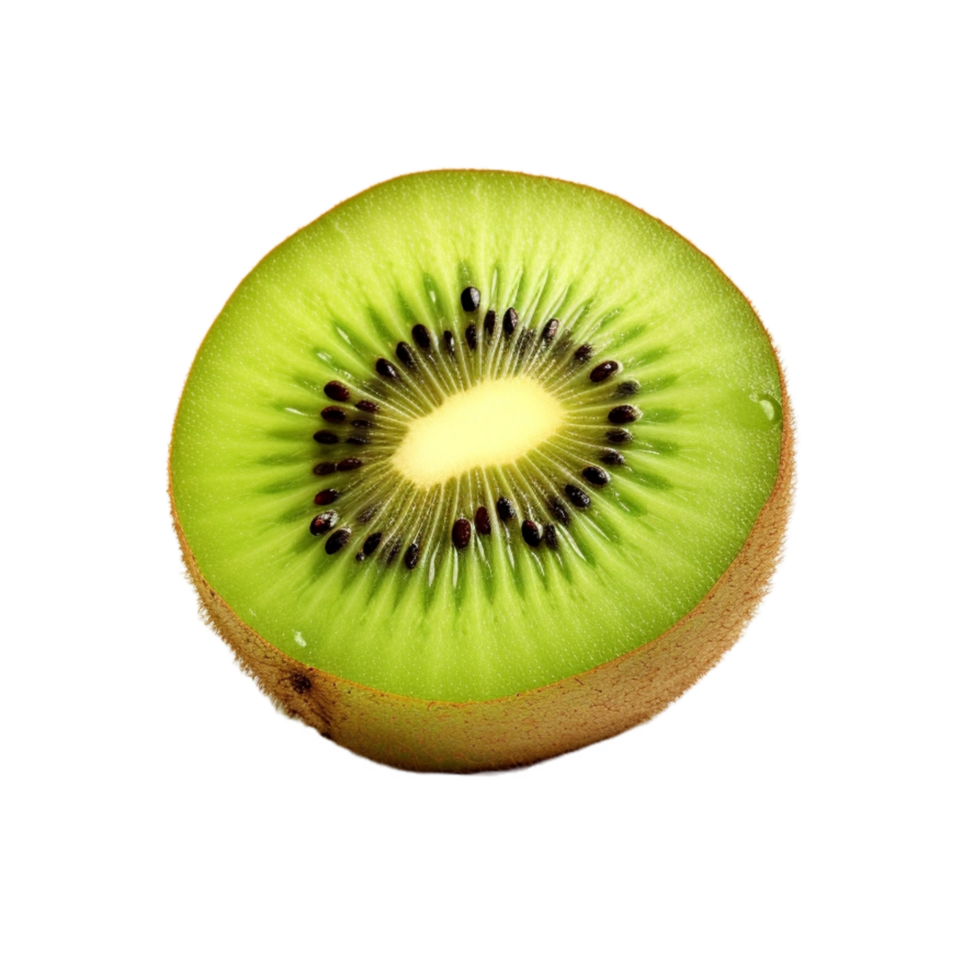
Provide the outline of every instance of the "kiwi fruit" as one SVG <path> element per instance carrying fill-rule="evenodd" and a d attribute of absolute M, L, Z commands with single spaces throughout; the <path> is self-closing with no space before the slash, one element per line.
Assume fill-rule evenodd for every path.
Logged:
<path fill-rule="evenodd" d="M 711 260 L 664 224 L 610 194 L 562 181 L 505 172 L 444 171 L 401 176 L 344 202 L 279 245 L 242 281 L 207 334 L 187 378 L 171 438 L 169 489 L 176 533 L 207 618 L 276 705 L 354 752 L 406 769 L 464 771 L 520 766 L 604 739 L 653 716 L 704 674 L 734 642 L 763 596 L 780 551 L 792 490 L 792 426 L 782 372 L 768 335 L 749 303 Z"/>

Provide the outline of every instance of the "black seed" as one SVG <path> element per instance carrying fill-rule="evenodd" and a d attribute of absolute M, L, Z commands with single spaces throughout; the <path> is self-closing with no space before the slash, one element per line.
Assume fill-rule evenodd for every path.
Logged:
<path fill-rule="evenodd" d="M 386 557 L 386 562 L 390 563 L 397 559 L 401 549 L 401 538 L 397 538 L 392 544 Z"/>
<path fill-rule="evenodd" d="M 558 498 L 552 498 L 549 503 L 552 511 L 556 519 L 564 526 L 568 526 L 570 521 L 569 513 L 562 503 Z"/>
<path fill-rule="evenodd" d="M 414 367 L 414 357 L 411 349 L 405 341 L 400 341 L 396 347 L 396 355 L 401 362 L 411 369 Z"/>
<path fill-rule="evenodd" d="M 592 500 L 585 491 L 575 485 L 569 484 L 565 488 L 566 497 L 577 507 L 582 508 L 588 508 Z"/>
<path fill-rule="evenodd" d="M 537 524 L 530 520 L 525 520 L 522 525 L 521 530 L 524 541 L 530 546 L 535 548 L 539 546 L 542 539 L 541 530 Z"/>
<path fill-rule="evenodd" d="M 412 336 L 418 348 L 422 350 L 429 350 L 431 345 L 431 339 L 427 328 L 421 324 L 416 324 L 412 329 Z"/>
<path fill-rule="evenodd" d="M 479 307 L 480 301 L 480 292 L 473 286 L 465 288 L 460 296 L 462 308 L 467 312 L 473 312 Z"/>
<path fill-rule="evenodd" d="M 376 362 L 375 368 L 379 376 L 388 380 L 397 380 L 399 376 L 394 366 L 389 361 L 384 358 L 379 358 Z"/>
<path fill-rule="evenodd" d="M 599 467 L 594 466 L 590 466 L 583 469 L 582 474 L 588 482 L 596 486 L 603 486 L 609 483 L 610 477 L 606 471 Z"/>
<path fill-rule="evenodd" d="M 335 433 L 325 430 L 320 430 L 314 433 L 313 437 L 315 441 L 321 444 L 334 444 L 339 441 L 338 437 Z"/>
<path fill-rule="evenodd" d="M 342 460 L 337 463 L 337 470 L 344 472 L 354 470 L 361 467 L 364 463 L 358 458 L 354 457 L 350 457 Z"/>
<path fill-rule="evenodd" d="M 520 337 L 516 354 L 518 359 L 525 357 L 532 344 L 533 338 L 533 333 L 529 330 L 523 330 Z"/>
<path fill-rule="evenodd" d="M 460 518 L 454 523 L 451 535 L 453 544 L 456 549 L 462 551 L 468 546 L 471 535 L 471 526 L 469 521 L 464 518 Z"/>
<path fill-rule="evenodd" d="M 465 331 L 465 336 L 467 344 L 471 350 L 475 350 L 477 345 L 477 337 L 476 330 L 474 325 L 468 325 Z"/>
<path fill-rule="evenodd" d="M 365 540 L 362 549 L 362 553 L 366 556 L 368 556 L 376 550 L 380 544 L 383 538 L 383 532 L 378 531 L 372 534 Z"/>
<path fill-rule="evenodd" d="M 611 450 L 604 453 L 599 457 L 601 461 L 609 465 L 619 466 L 625 463 L 625 458 L 621 453 Z"/>
<path fill-rule="evenodd" d="M 349 528 L 341 528 L 333 533 L 327 540 L 325 544 L 325 550 L 327 554 L 334 554 L 343 548 L 348 542 L 353 534 Z"/>
<path fill-rule="evenodd" d="M 338 381 L 332 381 L 324 386 L 324 391 L 325 395 L 333 400 L 344 402 L 348 401 L 350 397 L 350 393 L 349 389 Z"/>
<path fill-rule="evenodd" d="M 335 489 L 326 489 L 316 494 L 314 498 L 314 504 L 318 506 L 332 503 L 338 499 L 340 495 L 340 491 Z"/>
<path fill-rule="evenodd" d="M 499 518 L 504 522 L 508 521 L 514 517 L 516 512 L 513 504 L 506 497 L 500 497 L 497 502 L 496 507 Z"/>
<path fill-rule="evenodd" d="M 351 425 L 356 428 L 371 428 L 374 426 L 374 422 L 370 419 L 357 418 L 357 419 L 352 420 Z"/>
<path fill-rule="evenodd" d="M 368 436 L 363 436 L 355 435 L 347 438 L 346 442 L 349 444 L 354 445 L 362 446 L 370 444 L 371 440 Z"/>
<path fill-rule="evenodd" d="M 312 472 L 316 475 L 328 475 L 334 473 L 337 468 L 336 463 L 332 462 L 322 462 L 315 465 Z"/>
<path fill-rule="evenodd" d="M 553 550 L 557 550 L 559 546 L 559 541 L 555 525 L 549 524 L 544 527 L 544 540 L 547 546 Z"/>
<path fill-rule="evenodd" d="M 491 525 L 489 513 L 486 507 L 481 506 L 477 510 L 474 516 L 474 521 L 478 532 L 482 535 L 491 535 Z"/>
<path fill-rule="evenodd" d="M 628 380 L 619 384 L 617 388 L 617 394 L 626 396 L 634 394 L 640 390 L 640 385 L 638 381 L 634 380 Z"/>
<path fill-rule="evenodd" d="M 404 558 L 404 564 L 406 568 L 410 570 L 415 568 L 418 564 L 420 553 L 420 548 L 418 544 L 414 542 L 407 547 Z"/>
<path fill-rule="evenodd" d="M 503 320 L 503 329 L 506 334 L 509 335 L 513 334 L 518 324 L 518 316 L 516 310 L 511 307 L 505 312 Z"/>
<path fill-rule="evenodd" d="M 608 360 L 602 362 L 593 369 L 590 374 L 590 380 L 595 383 L 600 383 L 605 381 L 620 369 L 619 363 L 613 360 Z"/>
<path fill-rule="evenodd" d="M 584 363 L 591 359 L 595 350 L 590 344 L 586 343 L 577 348 L 573 356 L 575 360 Z"/>
<path fill-rule="evenodd" d="M 556 319 L 551 319 L 542 330 L 541 338 L 543 345 L 549 345 L 557 333 L 559 328 L 559 321 Z"/>
<path fill-rule="evenodd" d="M 376 504 L 365 509 L 358 515 L 357 519 L 359 523 L 366 524 L 374 517 L 378 510 L 378 505 Z"/>
<path fill-rule="evenodd" d="M 362 411 L 370 413 L 377 413 L 379 410 L 379 406 L 374 402 L 367 400 L 362 400 L 357 402 L 356 407 Z"/>
<path fill-rule="evenodd" d="M 633 406 L 628 405 L 614 407 L 608 414 L 608 420 L 615 424 L 622 424 L 634 422 L 640 417 L 640 410 Z"/>
<path fill-rule="evenodd" d="M 627 430 L 621 429 L 613 429 L 606 432 L 606 437 L 609 442 L 616 444 L 628 443 L 634 439 L 633 434 Z"/>
<path fill-rule="evenodd" d="M 321 410 L 321 417 L 326 421 L 336 423 L 340 423 L 346 421 L 346 414 L 344 410 L 338 407 L 332 406 Z"/>
<path fill-rule="evenodd" d="M 295 672 L 290 675 L 290 684 L 295 692 L 301 694 L 308 692 L 312 687 L 312 682 L 309 677 L 299 672 Z"/>
<path fill-rule="evenodd" d="M 485 316 L 483 325 L 485 333 L 488 338 L 492 336 L 495 328 L 496 320 L 496 314 L 494 310 L 489 310 Z"/>
<path fill-rule="evenodd" d="M 310 532 L 314 535 L 318 536 L 324 534 L 332 528 L 337 523 L 338 515 L 336 511 L 331 510 L 322 513 L 315 516 L 311 522 L 310 527 Z"/>
<path fill-rule="evenodd" d="M 454 356 L 455 352 L 455 342 L 454 337 L 451 331 L 445 330 L 443 336 L 443 344 L 446 355 Z"/>

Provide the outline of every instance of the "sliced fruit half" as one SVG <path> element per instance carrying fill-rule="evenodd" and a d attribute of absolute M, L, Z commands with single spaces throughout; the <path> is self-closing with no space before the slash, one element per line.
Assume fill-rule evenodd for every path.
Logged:
<path fill-rule="evenodd" d="M 583 186 L 511 173 L 446 171 L 406 176 L 378 186 L 338 206 L 278 246 L 245 278 L 211 328 L 194 361 L 176 416 L 170 459 L 172 513 L 185 560 L 212 623 L 275 703 L 356 752 L 399 767 L 463 771 L 526 764 L 613 735 L 659 711 L 712 666 L 736 639 L 767 588 L 786 525 L 792 482 L 792 429 L 783 377 L 768 335 L 747 300 L 707 257 L 664 224 L 615 197 Z"/>

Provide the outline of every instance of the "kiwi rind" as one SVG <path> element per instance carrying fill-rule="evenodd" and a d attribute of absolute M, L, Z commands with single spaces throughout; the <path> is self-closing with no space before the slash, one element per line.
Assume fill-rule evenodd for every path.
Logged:
<path fill-rule="evenodd" d="M 782 419 L 779 465 L 775 483 L 739 554 L 698 605 L 661 636 L 618 658 L 556 682 L 505 697 L 459 702 L 394 694 L 345 679 L 291 658 L 244 623 L 205 578 L 177 515 L 171 472 L 170 493 L 175 527 L 190 576 L 200 594 L 204 616 L 233 649 L 240 664 L 282 710 L 309 723 L 321 733 L 360 754 L 397 767 L 420 770 L 470 771 L 524 765 L 609 737 L 656 714 L 705 673 L 737 639 L 764 593 L 778 558 L 791 500 L 793 471 L 792 420 L 781 369 L 773 353 L 780 380 Z"/>
<path fill-rule="evenodd" d="M 174 507 L 172 473 L 169 486 L 173 521 L 189 576 L 199 594 L 202 616 L 232 649 L 238 662 L 281 711 L 308 724 L 325 737 L 367 758 L 401 769 L 463 773 L 524 766 L 574 750 L 615 735 L 652 718 L 707 673 L 736 642 L 767 591 L 781 552 L 792 503 L 795 476 L 793 416 L 780 364 L 782 427 L 779 469 L 773 489 L 758 516 L 740 553 L 700 603 L 663 635 L 619 658 L 543 687 L 503 698 L 465 702 L 433 701 L 388 693 L 343 679 L 292 659 L 241 621 L 201 574 Z"/>

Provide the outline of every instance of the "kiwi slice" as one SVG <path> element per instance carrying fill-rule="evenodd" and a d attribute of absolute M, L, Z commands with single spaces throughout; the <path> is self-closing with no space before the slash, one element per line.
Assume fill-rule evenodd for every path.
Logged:
<path fill-rule="evenodd" d="M 651 717 L 703 674 L 735 640 L 767 587 L 787 521 L 792 475 L 791 425 L 782 374 L 768 336 L 749 303 L 709 259 L 667 226 L 608 193 L 555 180 L 508 173 L 444 171 L 407 176 L 379 185 L 338 206 L 278 246 L 245 278 L 218 317 L 197 354 L 180 402 L 171 445 L 170 490 L 175 524 L 186 562 L 211 622 L 276 704 L 355 752 L 412 769 L 472 770 L 524 764 L 588 744 Z"/>

